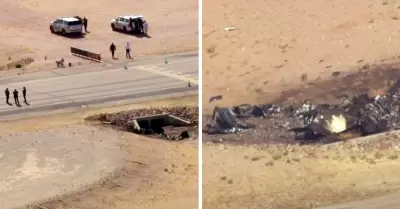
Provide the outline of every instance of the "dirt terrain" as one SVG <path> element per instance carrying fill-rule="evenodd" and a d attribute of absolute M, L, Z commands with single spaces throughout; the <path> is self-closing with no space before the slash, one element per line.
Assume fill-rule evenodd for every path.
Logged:
<path fill-rule="evenodd" d="M 193 209 L 197 208 L 198 186 L 197 164 L 198 160 L 197 140 L 174 142 L 149 138 L 124 132 L 118 132 L 90 122 L 84 122 L 84 118 L 91 115 L 102 113 L 110 113 L 124 110 L 148 107 L 149 105 L 153 107 L 176 105 L 197 105 L 197 100 L 196 97 L 164 100 L 106 108 L 95 109 L 91 108 L 78 110 L 73 113 L 60 113 L 48 116 L 36 117 L 13 121 L 1 122 L 1 135 L 10 135 L 9 138 L 23 132 L 33 132 L 32 136 L 40 132 L 46 132 L 55 137 L 63 131 L 70 135 L 72 131 L 83 135 L 89 126 L 88 134 L 92 135 L 91 129 L 98 129 L 100 135 L 93 139 L 98 141 L 113 140 L 109 137 L 117 137 L 121 153 L 125 153 L 123 164 L 114 174 L 103 181 L 87 187 L 78 192 L 62 196 L 40 203 L 29 205 L 24 208 L 100 208 L 107 209 L 116 208 L 121 209 L 126 208 L 189 208 Z M 66 130 L 65 126 L 77 128 L 81 127 L 82 130 Z M 42 154 L 49 155 L 45 150 L 41 150 Z"/>
<path fill-rule="evenodd" d="M 97 53 L 101 53 L 105 61 L 112 61 L 109 51 L 110 43 L 114 42 L 117 48 L 117 57 L 124 58 L 124 44 L 129 41 L 132 47 L 132 56 L 150 55 L 193 50 L 197 50 L 198 10 L 198 1 L 191 1 L 173 0 L 168 2 L 159 0 L 145 1 L 134 1 L 122 0 L 117 2 L 88 0 L 83 3 L 77 0 L 68 1 L 34 0 L 22 0 L 14 1 L 0 0 L 0 65 L 29 56 L 34 58 L 35 62 L 28 66 L 27 69 L 46 69 L 55 67 L 55 59 L 65 58 L 66 62 L 85 64 L 88 61 L 72 57 L 69 52 L 69 47 L 73 46 L 82 48 Z M 87 16 L 89 33 L 83 38 L 69 38 L 51 34 L 49 30 L 49 23 L 60 16 Z M 110 20 L 121 15 L 128 15 L 130 14 L 137 15 L 142 14 L 149 23 L 149 34 L 152 38 L 143 38 L 111 31 Z M 9 56 L 12 60 L 8 60 Z"/>
<path fill-rule="evenodd" d="M 321 103 L 337 101 L 340 95 L 366 91 L 372 95 L 384 93 L 398 78 L 398 50 L 400 43 L 397 26 L 400 13 L 400 3 L 393 1 L 362 1 L 358 0 L 344 1 L 340 0 L 328 1 L 216 1 L 204 0 L 203 7 L 203 66 L 203 113 L 207 119 L 215 105 L 230 106 L 246 103 L 290 102 L 307 98 Z M 393 191 L 398 188 L 400 178 L 391 174 L 399 168 L 397 157 L 398 149 L 395 145 L 382 148 L 375 139 L 367 143 L 371 148 L 368 152 L 361 148 L 350 148 L 340 143 L 329 149 L 323 146 L 269 145 L 252 146 L 253 140 L 261 144 L 268 140 L 258 132 L 253 134 L 244 134 L 239 137 L 232 135 L 210 138 L 203 135 L 204 141 L 212 141 L 203 146 L 203 208 L 270 208 L 274 209 L 303 208 L 365 198 Z M 222 94 L 224 99 L 209 103 L 209 97 Z M 395 144 L 397 139 L 377 138 Z M 374 64 L 389 64 L 375 70 Z M 235 145 L 227 145 L 227 141 L 235 141 Z M 384 72 L 389 66 L 396 69 Z M 224 30 L 229 27 L 236 27 L 232 30 Z M 351 71 L 359 74 L 349 75 Z"/>
<path fill-rule="evenodd" d="M 315 145 L 299 146 L 293 139 L 281 134 L 272 119 L 255 119 L 246 121 L 256 124 L 256 128 L 238 134 L 216 135 L 203 135 L 203 142 L 207 144 L 203 145 L 203 174 L 204 208 L 239 208 L 243 207 L 256 208 L 287 209 L 285 208 L 303 209 L 377 196 L 395 191 L 400 187 L 400 178 L 392 173 L 400 168 L 398 157 L 400 150 L 398 145 L 399 133 L 374 135 L 354 141 L 348 141 L 325 145 Z M 336 77 L 333 81 L 316 82 L 304 89 L 296 89 L 285 92 L 286 96 L 279 97 L 273 101 L 279 104 L 291 102 L 295 98 L 300 100 L 311 97 L 314 102 L 338 102 L 338 96 L 345 94 L 351 95 L 365 91 L 371 95 L 382 94 L 396 86 L 396 78 L 399 72 L 394 65 L 384 65 L 354 74 Z M 352 134 L 345 134 L 339 137 L 345 139 L 357 136 Z M 205 116 L 205 121 L 209 120 L 211 116 Z"/>
<path fill-rule="evenodd" d="M 399 133 L 388 136 L 376 137 L 355 144 L 348 142 L 323 146 L 283 146 L 272 145 L 260 147 L 248 147 L 208 144 L 203 147 L 203 208 L 209 209 L 214 208 L 220 209 L 235 208 L 276 209 L 308 209 L 317 206 L 326 205 L 377 196 L 395 191 L 400 187 L 400 179 L 396 173 L 400 171 L 400 162 L 398 158 L 400 151 L 398 146 L 399 138 Z M 386 143 L 378 142 L 379 141 L 386 141 Z"/>
<path fill-rule="evenodd" d="M 27 203 L 41 199 L 52 198 L 55 194 L 59 195 L 69 192 L 73 192 L 83 186 L 90 185 L 110 176 L 123 165 L 123 159 L 124 153 L 120 151 L 119 140 L 119 135 L 115 132 L 84 125 L 72 125 L 38 131 L 20 132 L 16 134 L 2 136 L 0 154 L 0 165 L 2 169 L 0 176 L 1 187 L 0 188 L 0 208 L 5 209 L 24 206 Z M 97 140 L 101 138 L 105 138 L 108 140 Z"/>
<path fill-rule="evenodd" d="M 306 74 L 306 80 L 330 78 L 332 73 L 336 71 L 344 72 L 353 70 L 368 63 L 379 63 L 397 56 L 400 43 L 398 27 L 399 3 L 394 1 L 350 0 L 318 1 L 314 0 L 306 1 L 218 1 L 204 0 L 203 10 L 204 14 L 203 27 L 203 74 L 204 86 L 203 97 L 206 108 L 213 107 L 207 103 L 210 96 L 221 94 L 225 97 L 219 104 L 228 104 L 265 102 L 278 95 L 285 89 L 290 89 L 302 83 L 301 75 Z M 225 27 L 237 27 L 232 31 L 224 31 Z"/>

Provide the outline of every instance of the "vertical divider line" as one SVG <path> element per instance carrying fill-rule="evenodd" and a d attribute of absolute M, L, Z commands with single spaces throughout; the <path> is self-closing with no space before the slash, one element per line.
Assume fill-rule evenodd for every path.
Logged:
<path fill-rule="evenodd" d="M 198 18 L 199 16 L 198 25 L 199 29 L 198 30 L 198 45 L 199 67 L 198 74 L 199 72 L 198 79 L 199 83 L 198 84 L 198 91 L 199 113 L 198 138 L 199 144 L 198 148 L 199 152 L 198 157 L 199 157 L 198 162 L 199 162 L 198 169 L 199 184 L 198 187 L 199 195 L 198 193 L 199 201 L 199 205 L 198 203 L 199 209 L 202 209 L 202 174 L 203 170 L 202 151 L 202 144 L 203 146 L 202 139 L 202 107 L 202 86 L 203 88 L 202 82 L 203 84 L 202 75 L 202 17 L 203 15 L 202 0 L 198 0 Z"/>

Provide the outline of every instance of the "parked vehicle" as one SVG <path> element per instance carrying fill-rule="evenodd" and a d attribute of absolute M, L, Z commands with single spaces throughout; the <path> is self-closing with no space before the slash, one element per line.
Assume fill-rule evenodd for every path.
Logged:
<path fill-rule="evenodd" d="M 122 31 L 128 33 L 142 33 L 144 32 L 143 25 L 144 21 L 144 17 L 141 15 L 136 16 L 134 15 L 128 15 L 124 16 L 120 16 L 112 20 L 111 21 L 111 27 L 113 31 Z"/>
<path fill-rule="evenodd" d="M 53 33 L 60 33 L 64 35 L 71 34 L 82 34 L 82 28 L 83 26 L 82 21 L 74 17 L 68 17 L 66 18 L 59 18 L 54 21 L 50 23 L 50 31 Z"/>

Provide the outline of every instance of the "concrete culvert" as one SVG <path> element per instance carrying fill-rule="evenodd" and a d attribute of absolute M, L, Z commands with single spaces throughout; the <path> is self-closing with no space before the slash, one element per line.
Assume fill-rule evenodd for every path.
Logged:
<path fill-rule="evenodd" d="M 103 114 L 96 117 L 89 117 L 92 119 L 96 119 L 116 126 L 126 131 L 138 134 L 140 134 L 171 140 L 179 140 L 191 138 L 191 135 L 197 133 L 198 107 L 166 107 L 164 108 L 156 108 L 140 109 L 110 114 Z"/>

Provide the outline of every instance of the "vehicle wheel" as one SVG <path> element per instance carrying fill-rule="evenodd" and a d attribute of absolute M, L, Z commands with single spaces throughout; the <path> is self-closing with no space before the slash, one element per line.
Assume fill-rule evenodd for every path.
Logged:
<path fill-rule="evenodd" d="M 66 32 L 64 28 L 62 31 L 62 35 L 66 35 Z"/>
<path fill-rule="evenodd" d="M 125 26 L 123 28 L 123 32 L 125 32 L 126 34 L 127 30 Z"/>
<path fill-rule="evenodd" d="M 115 24 L 111 24 L 111 27 L 113 31 L 116 31 L 116 29 L 114 25 Z"/>
<path fill-rule="evenodd" d="M 55 33 L 55 32 L 52 26 L 50 26 L 50 29 L 51 33 Z"/>

